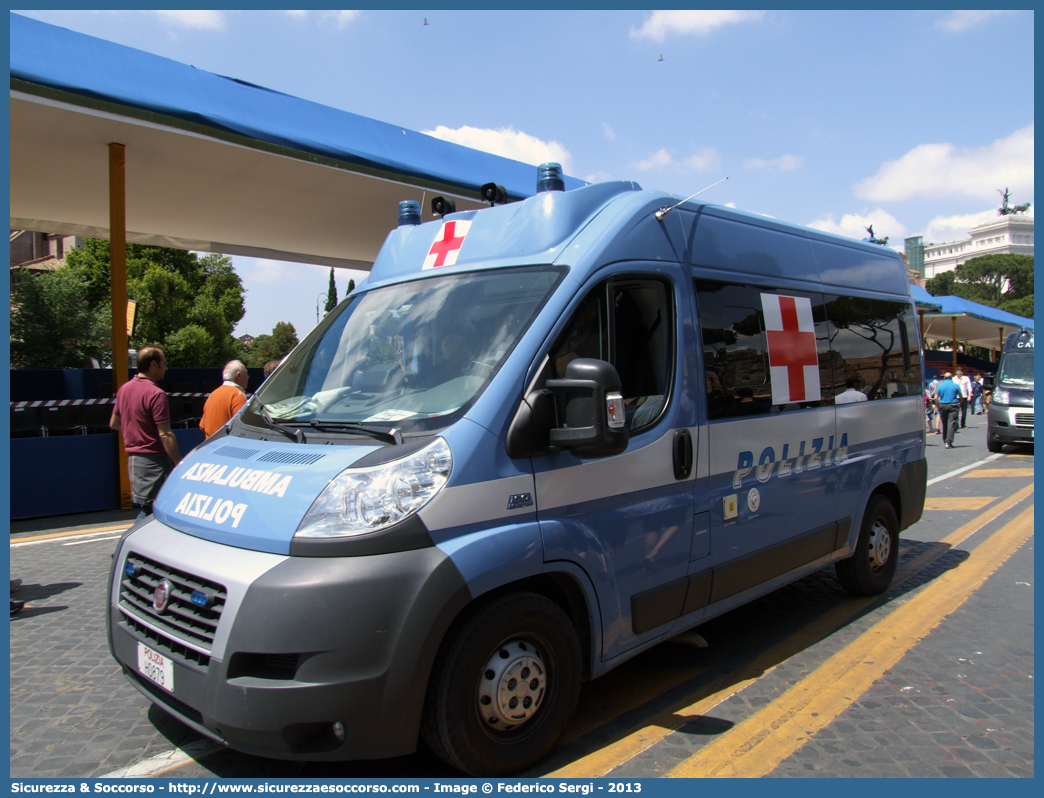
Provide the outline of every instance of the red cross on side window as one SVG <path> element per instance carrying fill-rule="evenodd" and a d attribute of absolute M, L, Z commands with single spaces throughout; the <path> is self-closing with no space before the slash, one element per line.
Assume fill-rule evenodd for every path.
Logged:
<path fill-rule="evenodd" d="M 762 301 L 765 318 L 773 399 L 774 404 L 820 400 L 820 389 L 818 371 L 818 355 L 810 300 L 806 298 L 762 294 Z"/>

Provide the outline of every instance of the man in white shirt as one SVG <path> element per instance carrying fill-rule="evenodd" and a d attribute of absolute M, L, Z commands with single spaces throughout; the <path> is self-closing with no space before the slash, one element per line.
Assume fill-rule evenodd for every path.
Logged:
<path fill-rule="evenodd" d="M 835 404 L 842 404 L 862 402 L 868 401 L 866 394 L 856 388 L 857 382 L 856 378 L 850 378 L 846 380 L 846 390 L 840 394 L 836 396 L 834 400 Z"/>
<path fill-rule="evenodd" d="M 960 429 L 966 428 L 966 419 L 968 407 L 972 396 L 971 378 L 964 374 L 962 369 L 958 368 L 955 374 L 954 381 L 958 386 L 961 392 L 960 409 Z"/>

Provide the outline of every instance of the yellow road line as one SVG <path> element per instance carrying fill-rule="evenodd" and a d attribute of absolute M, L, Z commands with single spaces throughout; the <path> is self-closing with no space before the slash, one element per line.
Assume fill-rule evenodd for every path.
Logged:
<path fill-rule="evenodd" d="M 1033 535 L 1033 509 L 1032 505 L 974 549 L 965 563 L 946 573 L 878 623 L 765 708 L 740 723 L 668 773 L 668 777 L 760 777 L 770 774 L 778 765 L 829 724 L 874 684 L 881 676 L 961 605 Z"/>
<path fill-rule="evenodd" d="M 770 648 L 738 672 L 729 674 L 705 686 L 678 704 L 651 717 L 646 726 L 629 733 L 614 742 L 546 775 L 561 778 L 585 778 L 600 777 L 658 742 L 674 731 L 751 684 L 797 653 L 818 642 L 855 616 L 878 598 L 852 598 L 844 600 L 794 634 Z M 925 567 L 1033 493 L 1033 486 L 1029 485 L 960 527 L 898 570 L 891 584 L 898 585 L 920 572 Z"/>
<path fill-rule="evenodd" d="M 54 539 L 86 534 L 129 529 L 133 524 L 131 523 L 93 528 L 71 530 L 63 532 L 26 537 L 16 537 L 11 539 L 11 544 L 50 539 Z"/>
<path fill-rule="evenodd" d="M 990 497 L 952 497 L 930 498 L 925 500 L 924 510 L 929 511 L 979 510 L 995 501 L 999 497 Z"/>
<path fill-rule="evenodd" d="M 961 476 L 960 479 L 977 478 L 1008 477 L 1034 477 L 1034 468 L 994 468 L 988 469 L 984 468 L 982 469 L 977 469 Z"/>

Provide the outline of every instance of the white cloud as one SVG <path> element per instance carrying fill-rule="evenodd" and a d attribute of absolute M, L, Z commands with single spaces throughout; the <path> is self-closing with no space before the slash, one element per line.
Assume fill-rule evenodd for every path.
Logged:
<path fill-rule="evenodd" d="M 969 231 L 974 227 L 998 219 L 996 207 L 975 213 L 961 214 L 950 216 L 935 216 L 928 224 L 923 236 L 925 243 L 933 243 L 938 244 L 961 240 L 968 237 Z M 1033 216 L 1032 207 L 1027 215 Z"/>
<path fill-rule="evenodd" d="M 351 22 L 357 18 L 360 12 L 357 10 L 332 10 L 323 12 L 324 17 L 333 19 L 336 23 L 338 28 L 342 28 L 347 24 Z"/>
<path fill-rule="evenodd" d="M 999 15 L 1015 13 L 1011 11 L 991 10 L 957 10 L 951 12 L 937 21 L 936 27 L 952 33 L 958 33 L 983 24 L 993 17 Z"/>
<path fill-rule="evenodd" d="M 607 123 L 603 122 L 602 124 L 605 138 L 614 141 L 616 140 L 616 133 Z"/>
<path fill-rule="evenodd" d="M 583 180 L 589 183 L 597 183 L 606 182 L 612 180 L 612 175 L 604 172 L 595 172 L 584 177 Z"/>
<path fill-rule="evenodd" d="M 256 258 L 239 258 L 235 263 L 243 273 L 244 280 L 264 284 L 277 284 L 283 282 L 295 282 L 301 279 L 301 269 L 321 269 L 310 264 L 302 264 Z"/>
<path fill-rule="evenodd" d="M 779 171 L 793 171 L 801 167 L 804 162 L 804 157 L 786 154 L 778 158 L 769 160 L 757 158 L 753 158 L 747 159 L 744 163 L 745 167 L 752 169 L 765 169 Z"/>
<path fill-rule="evenodd" d="M 310 13 L 306 10 L 287 10 L 283 12 L 289 16 L 297 18 L 306 17 Z"/>
<path fill-rule="evenodd" d="M 879 208 L 860 214 L 844 214 L 839 222 L 835 221 L 832 213 L 810 223 L 806 226 L 822 231 L 860 240 L 869 236 L 866 229 L 873 224 L 875 237 L 879 239 L 888 237 L 892 243 L 902 245 L 902 241 L 907 235 L 907 228 L 889 213 Z"/>
<path fill-rule="evenodd" d="M 421 131 L 424 134 L 486 152 L 534 165 L 538 165 L 548 162 L 556 162 L 562 165 L 565 174 L 570 174 L 572 170 L 572 155 L 561 143 L 554 141 L 545 142 L 535 137 L 510 127 L 494 130 L 463 126 L 455 130 L 441 125 L 432 130 Z"/>
<path fill-rule="evenodd" d="M 698 150 L 695 154 L 684 159 L 683 164 L 687 167 L 697 171 L 720 168 L 721 162 L 720 154 L 715 148 L 705 147 Z"/>
<path fill-rule="evenodd" d="M 222 11 L 210 10 L 160 10 L 153 12 L 166 22 L 182 27 L 212 30 L 223 30 L 225 26 L 225 17 Z"/>
<path fill-rule="evenodd" d="M 857 197 L 880 202 L 926 197 L 934 198 L 961 195 L 985 199 L 992 196 L 996 189 L 1006 187 L 1011 189 L 1014 195 L 1032 196 L 1034 185 L 1034 125 L 1030 124 L 1006 137 L 979 148 L 958 148 L 949 143 L 920 144 L 895 161 L 884 162 L 875 175 L 858 182 L 852 188 Z"/>
<path fill-rule="evenodd" d="M 721 10 L 660 10 L 652 12 L 639 29 L 631 28 L 630 38 L 662 41 L 668 33 L 706 35 L 725 25 L 758 21 L 763 18 L 765 11 Z"/>
<path fill-rule="evenodd" d="M 644 159 L 630 164 L 630 167 L 642 171 L 670 166 L 673 162 L 673 157 L 664 149 L 662 148 Z"/>

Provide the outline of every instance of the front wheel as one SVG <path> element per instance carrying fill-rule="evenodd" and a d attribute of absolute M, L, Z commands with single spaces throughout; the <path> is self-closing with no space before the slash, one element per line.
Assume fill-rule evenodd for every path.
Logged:
<path fill-rule="evenodd" d="M 995 441 L 987 430 L 987 448 L 990 453 L 1001 453 L 1003 448 L 1003 443 L 999 441 Z"/>
<path fill-rule="evenodd" d="M 447 643 L 432 676 L 426 701 L 422 733 L 428 746 L 444 761 L 474 776 L 505 776 L 534 764 L 550 751 L 574 711 L 580 689 L 581 655 L 578 637 L 568 617 L 556 603 L 534 593 L 513 593 L 495 600 L 462 625 Z"/>
<path fill-rule="evenodd" d="M 836 576 L 842 587 L 852 594 L 868 596 L 882 594 L 890 584 L 897 564 L 899 543 L 899 524 L 894 506 L 885 496 L 878 494 L 871 497 L 864 516 L 854 554 L 850 557 L 835 564 Z"/>

